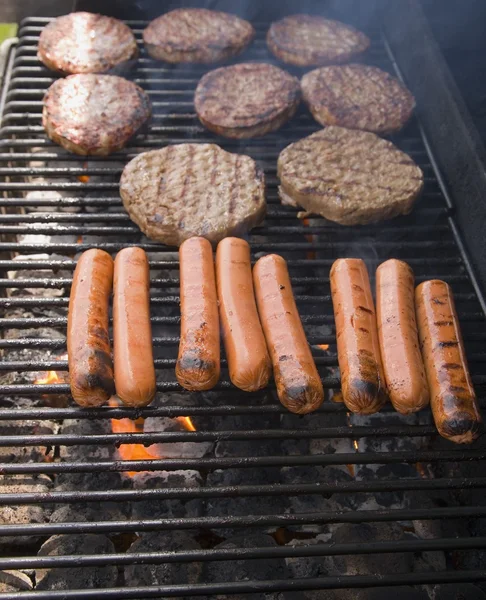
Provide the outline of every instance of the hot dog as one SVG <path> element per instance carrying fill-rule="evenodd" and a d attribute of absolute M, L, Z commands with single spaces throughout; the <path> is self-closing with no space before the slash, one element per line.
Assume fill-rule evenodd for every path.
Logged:
<path fill-rule="evenodd" d="M 192 391 L 210 390 L 217 382 L 220 375 L 220 346 L 219 323 L 213 254 L 210 242 L 202 237 L 193 237 L 185 241 L 179 248 L 180 270 L 181 334 L 176 370 L 176 377 L 181 386 Z"/>
<path fill-rule="evenodd" d="M 364 262 L 359 259 L 339 259 L 334 262 L 330 273 L 331 291 L 336 327 L 337 347 L 343 397 L 344 402 L 351 412 L 364 414 L 370 414 L 378 411 L 386 401 L 386 388 L 380 354 L 375 314 L 368 273 Z"/>
<path fill-rule="evenodd" d="M 114 394 L 113 368 L 108 330 L 109 316 L 109 299 L 111 294 L 113 278 L 113 261 L 110 255 L 101 250 L 92 249 L 83 253 L 79 259 L 74 273 L 69 303 L 67 337 L 68 358 L 71 392 L 74 399 L 81 407 L 100 406 Z"/>
<path fill-rule="evenodd" d="M 216 258 L 216 276 L 220 315 L 224 344 L 228 363 L 230 379 L 235 386 L 245 391 L 252 392 L 267 386 L 270 375 L 270 361 L 262 328 L 259 318 L 255 301 L 250 258 L 250 248 L 247 242 L 238 238 L 229 237 L 222 240 L 217 247 Z"/>
<path fill-rule="evenodd" d="M 478 437 L 481 429 L 481 417 L 468 369 L 463 343 L 451 290 L 447 283 L 439 280 L 425 281 L 416 288 L 415 297 L 420 343 L 430 392 L 431 406 L 435 424 L 440 435 L 456 443 L 469 443 Z"/>
<path fill-rule="evenodd" d="M 273 365 L 275 381 L 280 402 L 291 412 L 299 414 L 306 414 L 315 410 L 322 404 L 324 397 L 322 384 L 306 338 L 295 302 L 285 259 L 277 255 L 268 255 L 259 259 L 255 265 L 253 272 L 256 300 L 267 345 Z"/>
<path fill-rule="evenodd" d="M 116 257 L 114 267 L 113 324 L 113 343 L 115 387 L 118 396 L 126 406 L 145 406 L 153 400 L 156 388 L 156 381 L 153 356 L 150 315 L 150 272 L 146 253 L 140 248 L 133 247 L 121 250 Z"/>
<path fill-rule="evenodd" d="M 388 394 L 395 409 L 402 414 L 413 413 L 427 406 L 429 399 L 429 391 L 422 358 L 419 346 L 415 312 L 414 287 L 414 274 L 409 265 L 402 261 L 392 259 L 381 264 L 376 271 L 376 307 L 378 332 L 381 355 Z"/>

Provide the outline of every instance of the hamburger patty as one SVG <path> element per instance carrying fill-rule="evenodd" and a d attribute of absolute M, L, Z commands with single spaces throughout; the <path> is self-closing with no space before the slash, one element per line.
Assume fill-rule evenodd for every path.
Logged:
<path fill-rule="evenodd" d="M 383 134 L 399 131 L 411 116 L 415 103 L 412 94 L 394 77 L 378 68 L 360 64 L 340 65 L 319 68 L 305 74 L 301 81 L 303 97 L 315 119 L 322 125 L 337 125 L 349 128 L 365 130 Z"/>
<path fill-rule="evenodd" d="M 149 238 L 171 245 L 180 245 L 185 239 L 195 236 L 202 236 L 215 243 L 227 236 L 242 235 L 263 220 L 265 214 L 264 177 L 254 160 L 248 156 L 230 153 L 213 144 L 179 144 L 140 154 L 126 165 L 120 180 L 120 194 L 125 208 L 131 218 Z"/>
<path fill-rule="evenodd" d="M 398 149 L 390 142 L 382 139 L 372 133 L 330 126 L 286 147 L 280 154 L 278 160 L 279 193 L 283 204 L 300 205 L 308 211 L 345 225 L 365 224 L 409 213 L 423 186 L 423 173 L 410 157 Z"/>
<path fill-rule="evenodd" d="M 40 34 L 38 50 L 38 57 L 48 68 L 65 74 L 78 73 L 101 73 L 106 72 L 138 56 L 138 50 L 135 38 L 130 28 L 119 20 L 111 17 L 85 12 L 75 12 L 57 18 L 48 24 Z"/>
<path fill-rule="evenodd" d="M 255 34 L 254 29 L 250 23 L 234 15 L 219 11 L 196 8 L 179 8 L 171 11 L 152 21 L 143 32 L 143 39 L 149 55 L 156 59 L 174 63 L 186 62 L 193 63 L 213 63 L 239 54 L 252 40 Z"/>
<path fill-rule="evenodd" d="M 340 22 L 323 18 L 316 15 L 296 14 L 272 23 L 267 34 L 267 44 L 271 52 L 284 62 L 300 66 L 314 66 L 344 63 L 367 49 L 370 43 L 366 35 L 350 26 Z"/>
<path fill-rule="evenodd" d="M 279 128 L 295 113 L 300 99 L 300 86 L 298 80 L 285 71 L 273 65 L 261 63 L 243 63 L 232 66 L 219 68 L 208 73 L 201 78 L 195 93 L 195 108 L 200 121 L 210 130 L 220 135 L 231 138 L 248 138 L 263 135 Z"/>
<path fill-rule="evenodd" d="M 49 138 L 71 152 L 82 155 L 95 155 L 104 156 L 117 151 L 124 147 L 127 142 L 148 119 L 151 113 L 150 101 L 147 95 L 139 86 L 120 77 L 111 75 L 77 74 L 56 81 L 49 87 L 44 98 L 42 121 Z"/>

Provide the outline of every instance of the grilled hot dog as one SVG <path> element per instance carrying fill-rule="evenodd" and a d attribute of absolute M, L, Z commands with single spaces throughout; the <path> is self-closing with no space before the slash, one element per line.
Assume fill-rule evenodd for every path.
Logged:
<path fill-rule="evenodd" d="M 344 404 L 354 413 L 370 414 L 378 411 L 386 401 L 385 382 L 381 360 L 375 314 L 367 269 L 363 261 L 359 259 L 339 259 L 334 262 L 330 274 L 332 299 L 335 318 L 338 356 Z"/>
<path fill-rule="evenodd" d="M 429 390 L 419 345 L 415 313 L 414 286 L 414 274 L 409 265 L 399 260 L 388 260 L 379 266 L 376 272 L 376 307 L 379 342 L 386 384 L 390 400 L 397 411 L 403 414 L 413 413 L 425 407 L 429 401 Z"/>
<path fill-rule="evenodd" d="M 115 393 L 113 370 L 108 329 L 109 319 L 109 300 L 112 288 L 113 276 L 113 261 L 110 255 L 101 250 L 92 249 L 83 253 L 79 259 L 74 273 L 70 297 L 68 316 L 67 343 L 71 392 L 75 401 L 83 407 L 100 406 Z"/>
<path fill-rule="evenodd" d="M 305 414 L 314 411 L 322 404 L 324 397 L 323 388 L 301 322 L 292 291 L 291 284 L 285 260 L 277 255 L 268 255 L 259 259 L 254 267 L 253 273 L 256 299 L 265 337 L 273 365 L 275 381 L 280 402 L 292 413 Z"/>
<path fill-rule="evenodd" d="M 419 337 L 430 391 L 431 405 L 434 420 L 440 435 L 456 443 L 469 443 L 478 437 L 481 429 L 481 417 L 469 373 L 461 334 L 451 290 L 447 283 L 439 280 L 425 281 L 416 288 L 415 296 Z"/>
<path fill-rule="evenodd" d="M 146 253 L 141 248 L 134 247 L 121 250 L 116 257 L 114 268 L 113 325 L 114 349 L 114 369 L 116 393 L 126 406 L 145 406 L 153 400 L 156 388 L 156 381 L 153 356 L 150 315 L 150 273 Z"/>
<path fill-rule="evenodd" d="M 192 391 L 210 390 L 217 382 L 220 375 L 220 346 L 219 323 L 215 277 L 212 248 L 209 241 L 200 237 L 193 237 L 185 241 L 179 248 L 180 268 L 181 335 L 176 370 L 176 377 L 181 386 Z"/>
<path fill-rule="evenodd" d="M 229 237 L 222 240 L 217 247 L 216 260 L 216 276 L 221 324 L 230 377 L 233 384 L 244 391 L 252 392 L 267 386 L 270 375 L 270 361 L 262 328 L 259 318 L 255 301 L 250 258 L 250 248 L 247 242 L 238 238 Z"/>

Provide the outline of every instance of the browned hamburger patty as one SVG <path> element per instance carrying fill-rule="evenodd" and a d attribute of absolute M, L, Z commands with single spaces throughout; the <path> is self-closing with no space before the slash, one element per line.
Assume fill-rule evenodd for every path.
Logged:
<path fill-rule="evenodd" d="M 365 130 L 383 134 L 400 130 L 411 116 L 415 103 L 412 94 L 394 77 L 376 67 L 360 64 L 340 65 L 319 68 L 305 74 L 301 81 L 303 97 L 315 119 L 322 125 L 337 125 L 349 128 Z"/>
<path fill-rule="evenodd" d="M 367 49 L 370 43 L 366 35 L 352 27 L 338 21 L 326 19 L 316 15 L 296 14 L 282 19 L 271 24 L 267 34 L 267 44 L 271 52 L 284 62 L 300 66 L 314 66 L 344 63 Z"/>
<path fill-rule="evenodd" d="M 82 155 L 96 155 L 103 156 L 120 150 L 148 119 L 151 113 L 150 98 L 139 86 L 118 76 L 89 74 L 76 74 L 56 81 L 49 87 L 44 98 L 42 121 L 49 138 L 71 152 Z"/>
<path fill-rule="evenodd" d="M 243 63 L 237 65 L 219 68 L 204 75 L 197 86 L 194 99 L 196 112 L 201 122 L 210 130 L 220 135 L 231 138 L 248 138 L 263 135 L 279 128 L 295 113 L 300 100 L 300 87 L 298 79 L 278 67 L 263 63 Z"/>
<path fill-rule="evenodd" d="M 252 40 L 255 34 L 254 28 L 249 22 L 231 14 L 219 11 L 196 8 L 179 8 L 171 11 L 159 17 L 151 22 L 144 31 L 143 36 L 144 42 L 149 55 L 156 59 L 174 63 L 188 62 L 193 63 L 213 63 L 239 54 Z"/>
<path fill-rule="evenodd" d="M 301 205 L 308 211 L 345 225 L 365 224 L 409 213 L 423 186 L 423 173 L 410 157 L 398 149 L 390 142 L 382 139 L 372 133 L 330 126 L 286 147 L 280 154 L 278 159 L 279 193 L 283 204 Z"/>
<path fill-rule="evenodd" d="M 75 73 L 101 73 L 106 72 L 135 58 L 138 54 L 137 44 L 134 35 L 129 27 L 117 19 L 111 17 L 85 12 L 75 12 L 57 18 L 48 24 L 40 34 L 38 50 L 38 58 L 49 68 L 66 74 Z"/>
<path fill-rule="evenodd" d="M 263 220 L 265 214 L 264 179 L 263 173 L 249 156 L 230 153 L 213 144 L 179 144 L 140 154 L 126 165 L 120 180 L 120 194 L 125 208 L 131 218 L 149 238 L 171 245 L 180 245 L 185 239 L 195 236 L 202 236 L 215 243 L 227 236 L 241 236 Z"/>

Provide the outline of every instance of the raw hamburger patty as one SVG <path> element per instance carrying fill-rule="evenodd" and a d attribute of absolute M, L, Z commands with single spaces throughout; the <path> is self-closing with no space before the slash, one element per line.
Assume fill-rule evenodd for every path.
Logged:
<path fill-rule="evenodd" d="M 138 50 L 135 38 L 130 28 L 120 21 L 114 18 L 86 12 L 76 12 L 56 18 L 45 27 L 40 35 L 38 50 L 38 58 L 49 68 L 66 74 L 77 73 L 102 73 L 110 70 L 138 56 Z"/>
<path fill-rule="evenodd" d="M 194 8 L 182 8 L 173 10 L 159 17 L 151 22 L 144 31 L 143 38 L 149 55 L 156 59 L 174 63 L 186 62 L 193 63 L 213 63 L 239 54 L 252 40 L 255 34 L 254 29 L 250 23 L 234 15 L 219 11 Z"/>
<path fill-rule="evenodd" d="M 415 103 L 412 94 L 394 77 L 376 67 L 358 64 L 347 65 L 322 67 L 305 74 L 301 81 L 303 97 L 315 119 L 322 125 L 338 125 L 349 128 L 365 130 L 383 134 L 400 130 L 412 114 Z"/>
<path fill-rule="evenodd" d="M 56 81 L 49 87 L 44 98 L 44 105 L 42 117 L 43 125 L 50 139 L 72 152 L 82 155 L 107 155 L 123 148 L 127 142 L 147 120 L 151 113 L 150 101 L 147 95 L 139 86 L 120 77 L 111 75 L 77 74 Z"/>
<path fill-rule="evenodd" d="M 286 17 L 276 22 L 272 23 L 267 34 L 267 44 L 271 52 L 284 62 L 300 66 L 314 66 L 344 63 L 367 49 L 370 42 L 366 35 L 350 26 L 340 22 L 323 18 L 315 15 L 298 14 Z"/>
<path fill-rule="evenodd" d="M 283 204 L 301 205 L 308 211 L 345 225 L 365 224 L 390 218 L 410 211 L 423 186 L 423 173 L 409 156 L 399 150 L 390 142 L 382 139 L 372 133 L 330 126 L 286 147 L 280 154 L 278 159 L 279 193 Z"/>
<path fill-rule="evenodd" d="M 279 128 L 294 114 L 300 100 L 300 86 L 298 80 L 285 71 L 273 65 L 261 63 L 243 63 L 232 66 L 219 68 L 208 73 L 201 78 L 195 93 L 195 108 L 201 122 L 210 130 L 220 135 L 231 138 L 248 138 L 263 135 Z"/>
<path fill-rule="evenodd" d="M 131 218 L 149 238 L 171 245 L 180 245 L 185 239 L 195 236 L 202 236 L 214 243 L 227 236 L 242 235 L 263 220 L 266 207 L 264 193 L 264 176 L 253 159 L 247 156 L 227 152 L 214 144 L 179 144 L 140 154 L 126 165 L 120 180 L 120 193 L 124 206 Z"/>

